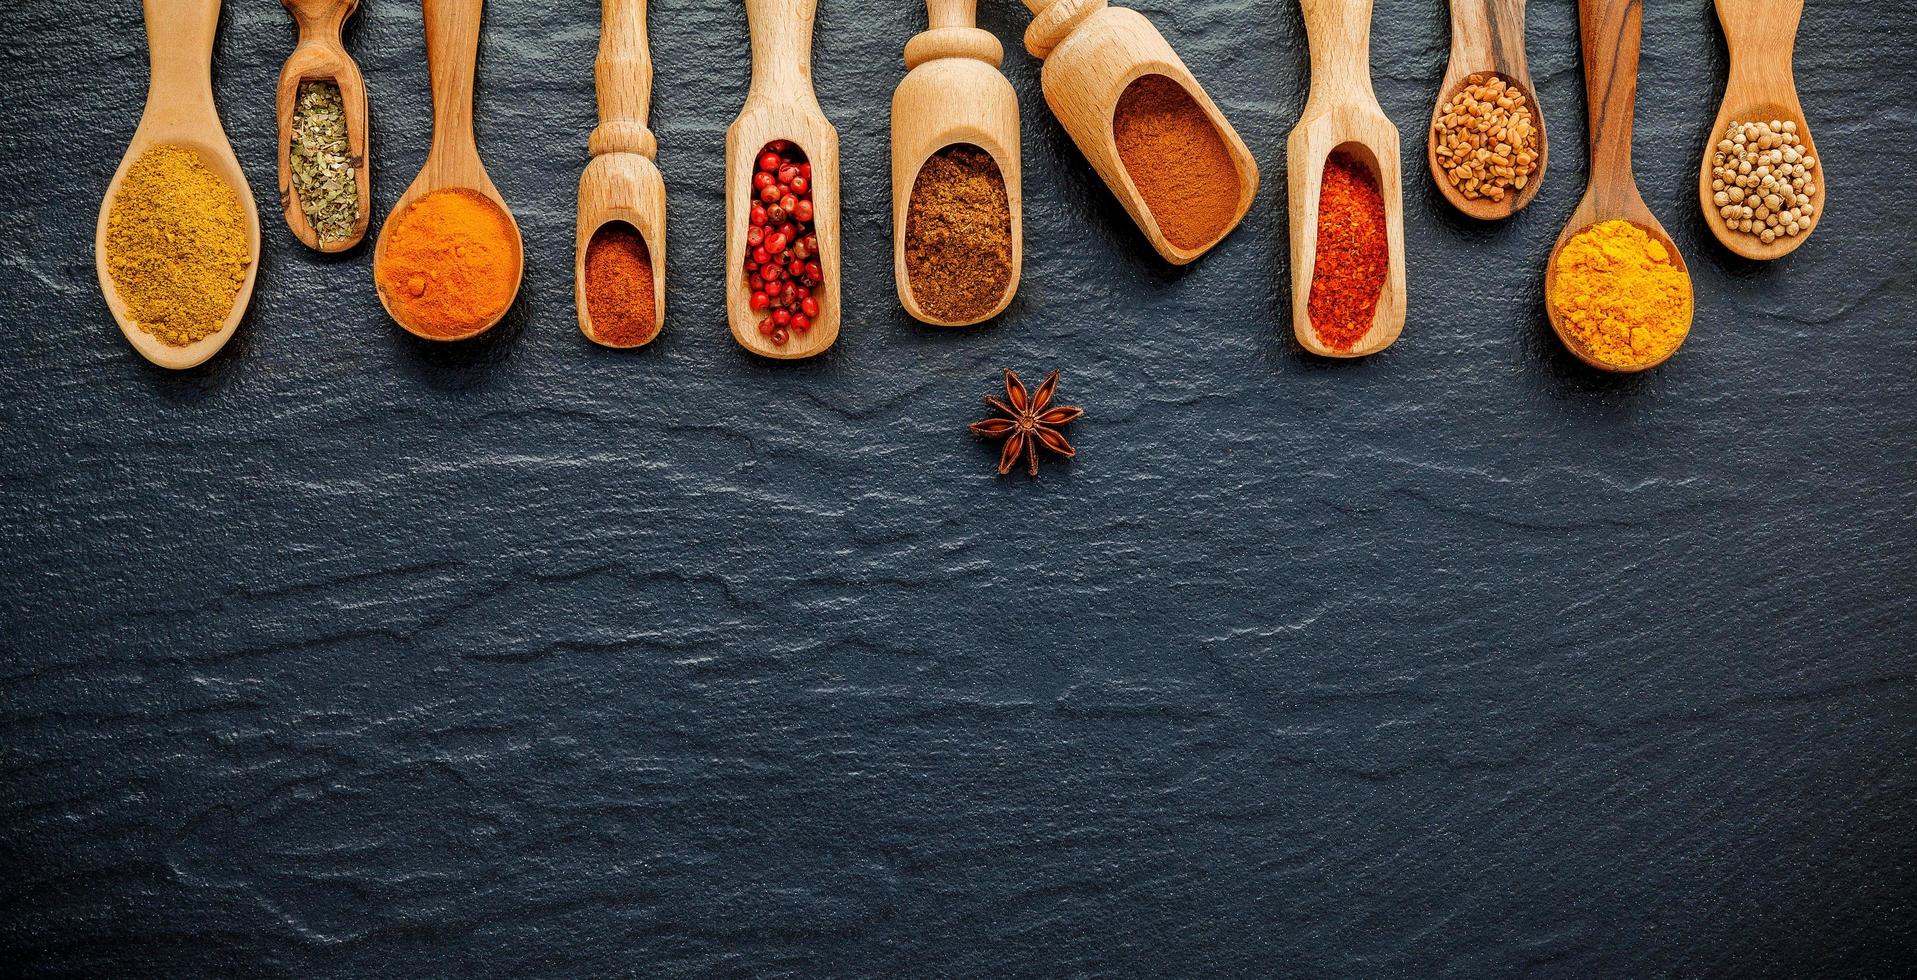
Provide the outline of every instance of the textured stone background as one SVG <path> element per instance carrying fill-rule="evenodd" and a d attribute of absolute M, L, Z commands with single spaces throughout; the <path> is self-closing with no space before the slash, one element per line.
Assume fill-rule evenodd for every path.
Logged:
<path fill-rule="evenodd" d="M 1697 272 L 1697 329 L 1673 363 L 1640 379 L 1599 377 L 1561 353 L 1542 320 L 1540 270 L 1586 176 L 1573 4 L 1533 3 L 1530 43 L 1556 152 L 1543 196 L 1508 227 L 1478 227 L 1443 211 L 1420 165 L 1407 182 L 1412 318 L 1398 346 L 1358 365 L 1311 360 L 1289 339 L 1282 140 L 1303 105 L 1306 47 L 1293 3 L 1142 2 L 1239 127 L 1265 167 L 1257 209 L 1214 255 L 1183 272 L 1156 261 L 1044 108 L 1018 6 L 986 0 L 1026 122 L 1027 266 L 1019 301 L 993 326 L 945 333 L 899 313 L 890 282 L 886 113 L 918 4 L 824 0 L 816 83 L 844 141 L 848 320 L 836 350 L 811 364 L 768 364 L 737 349 L 721 321 L 721 136 L 745 92 L 744 12 L 727 0 L 657 0 L 651 18 L 660 162 L 671 186 L 671 320 L 663 340 L 632 355 L 593 349 L 575 331 L 569 275 L 575 188 L 591 123 L 596 3 L 493 0 L 480 56 L 480 144 L 528 239 L 526 290 L 503 328 L 467 347 L 415 343 L 380 314 L 364 251 L 331 261 L 298 249 L 271 211 L 253 312 L 222 356 L 183 375 L 148 368 L 117 335 L 97 293 L 90 251 L 96 203 L 141 109 L 146 59 L 137 4 L 0 4 L 8 95 L 0 104 L 7 357 L 1 358 L 0 973 L 54 976 L 836 975 L 1883 976 L 1912 953 L 1917 887 L 1917 517 L 1910 148 L 1913 5 L 1812 0 L 1798 51 L 1800 85 L 1833 180 L 1830 215 L 1809 247 L 1774 268 L 1741 263 L 1706 239 L 1692 187 L 1727 61 L 1705 0 L 1651 0 L 1638 137 L 1641 182 Z M 380 215 L 422 162 L 429 117 L 417 3 L 371 0 L 347 38 L 372 84 Z M 1064 369 L 1081 461 L 1002 481 L 964 429 L 1000 368 Z M 278 3 L 232 0 L 215 53 L 222 113 L 261 203 L 273 197 L 271 84 L 294 36 Z M 1447 51 L 1443 7 L 1435 0 L 1378 0 L 1374 61 L 1380 98 L 1415 146 Z"/>

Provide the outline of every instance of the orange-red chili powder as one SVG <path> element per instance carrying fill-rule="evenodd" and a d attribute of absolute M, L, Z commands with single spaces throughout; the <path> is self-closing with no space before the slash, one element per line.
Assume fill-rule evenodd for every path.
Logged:
<path fill-rule="evenodd" d="M 657 329 L 654 275 L 645 241 L 635 228 L 623 222 L 611 222 L 598 229 L 589 243 L 585 265 L 585 295 L 594 338 L 599 342 L 614 347 L 636 346 L 652 338 Z"/>
<path fill-rule="evenodd" d="M 1218 240 L 1233 224 L 1243 192 L 1243 183 L 1230 149 L 1206 112 L 1179 83 L 1164 75 L 1146 74 L 1132 81 L 1121 95 L 1113 119 L 1114 142 L 1123 165 L 1165 238 L 1180 249 L 1198 249 Z"/>
<path fill-rule="evenodd" d="M 1346 153 L 1333 153 L 1326 163 L 1321 191 L 1316 257 L 1308 308 L 1311 322 L 1324 346 L 1338 351 L 1350 350 L 1371 328 L 1388 269 L 1389 245 L 1383 198 L 1377 182 L 1367 167 Z"/>

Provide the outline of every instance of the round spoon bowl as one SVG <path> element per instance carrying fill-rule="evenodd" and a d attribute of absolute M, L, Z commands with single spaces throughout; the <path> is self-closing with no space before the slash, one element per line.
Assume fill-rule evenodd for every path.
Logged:
<path fill-rule="evenodd" d="M 1456 209 L 1467 216 L 1480 221 L 1495 221 L 1508 218 L 1528 205 L 1537 195 L 1547 171 L 1549 142 L 1543 115 L 1534 90 L 1527 82 L 1500 71 L 1459 72 L 1442 91 L 1435 105 L 1427 132 L 1427 164 L 1441 195 Z M 1538 137 L 1538 165 L 1524 187 L 1506 195 L 1503 201 L 1469 197 L 1451 183 L 1439 159 L 1439 123 L 1452 100 L 1471 80 L 1473 76 L 1496 77 L 1524 96 L 1531 111 Z"/>
<path fill-rule="evenodd" d="M 636 348 L 648 344 L 662 332 L 665 313 L 665 242 L 666 190 L 663 178 L 653 161 L 638 153 L 611 153 L 593 157 L 583 174 L 580 187 L 575 262 L 576 305 L 581 333 L 593 342 L 607 347 Z M 649 288 L 654 294 L 654 321 L 652 331 L 637 342 L 615 342 L 600 335 L 594 326 L 587 296 L 586 262 L 591 243 L 600 230 L 616 223 L 631 227 L 643 241 L 653 279 L 648 283 L 632 283 L 630 288 Z"/>
<path fill-rule="evenodd" d="M 504 215 L 511 232 L 510 239 L 513 256 L 510 294 L 516 298 L 522 284 L 524 264 L 523 240 L 519 227 L 509 208 L 481 171 L 479 175 L 484 186 L 426 186 L 427 177 L 435 170 L 430 159 L 427 168 L 391 210 L 377 237 L 373 265 L 376 291 L 383 308 L 396 323 L 409 333 L 422 339 L 439 342 L 454 342 L 470 339 L 486 332 L 498 323 L 511 308 L 511 302 L 488 320 L 452 333 L 431 332 L 404 319 L 390 301 L 384 286 L 379 280 L 379 270 L 383 267 L 391 229 L 415 202 L 428 194 L 441 190 L 465 190 L 487 198 Z M 475 157 L 471 165 L 478 167 Z"/>
<path fill-rule="evenodd" d="M 1799 105 L 1778 100 L 1766 100 L 1747 104 L 1741 110 L 1733 111 L 1728 102 L 1717 117 L 1701 161 L 1699 181 L 1700 204 L 1707 225 L 1722 245 L 1739 256 L 1756 261 L 1771 261 L 1789 255 L 1803 245 L 1819 226 L 1825 213 L 1827 184 L 1821 155 L 1817 152 L 1810 128 Z M 1801 143 L 1801 152 L 1819 161 L 1811 179 L 1816 189 L 1810 196 L 1814 211 L 1809 228 L 1794 236 L 1779 235 L 1772 243 L 1766 244 L 1757 236 L 1732 228 L 1715 203 L 1713 166 L 1718 144 L 1726 138 L 1728 127 L 1733 120 L 1744 122 L 1771 121 L 1794 123 Z"/>
<path fill-rule="evenodd" d="M 1614 217 L 1599 217 L 1588 220 L 1575 220 L 1569 225 L 1550 255 L 1545 276 L 1545 302 L 1548 321 L 1564 347 L 1585 364 L 1606 372 L 1632 374 L 1650 370 L 1667 362 L 1687 341 L 1691 325 L 1687 323 L 1684 337 L 1666 355 L 1645 364 L 1619 365 L 1604 361 L 1590 354 L 1567 328 L 1556 306 L 1551 298 L 1555 288 L 1560 256 L 1568 243 L 1579 234 Z M 1695 315 L 1694 292 L 1687 263 L 1671 238 L 1646 210 L 1642 216 L 1623 218 L 1644 232 L 1664 247 L 1678 269 L 1684 273 L 1688 287 L 1692 288 L 1693 320 Z M 1581 207 L 1578 214 L 1583 215 L 1585 208 Z"/>

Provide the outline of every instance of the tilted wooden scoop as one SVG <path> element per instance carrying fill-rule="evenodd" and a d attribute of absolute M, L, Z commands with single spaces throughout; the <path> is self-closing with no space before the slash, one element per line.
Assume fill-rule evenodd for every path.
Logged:
<path fill-rule="evenodd" d="M 1288 158 L 1293 326 L 1298 343 L 1313 353 L 1331 357 L 1359 357 L 1380 351 L 1392 344 L 1402 332 L 1407 307 L 1399 134 L 1375 99 L 1368 63 L 1372 0 L 1300 0 L 1307 28 L 1312 72 L 1310 93 L 1300 120 L 1288 138 Z M 1316 265 L 1322 183 L 1327 159 L 1342 150 L 1375 177 L 1383 199 L 1389 243 L 1388 271 L 1378 300 L 1371 329 L 1347 351 L 1327 347 L 1310 320 L 1309 302 Z"/>
<path fill-rule="evenodd" d="M 811 44 L 818 0 L 746 0 L 752 55 L 751 82 L 743 108 L 726 133 L 727 306 L 730 329 L 736 341 L 750 351 L 770 358 L 793 359 L 814 356 L 832 346 L 841 322 L 840 275 L 839 147 L 837 134 L 817 101 L 810 75 Z M 805 153 L 812 167 L 811 189 L 822 279 L 814 294 L 821 308 L 810 329 L 779 346 L 759 335 L 744 268 L 754 166 L 762 147 L 777 139 L 789 140 Z"/>
<path fill-rule="evenodd" d="M 1729 75 L 1721 107 L 1704 150 L 1700 173 L 1700 201 L 1708 227 L 1724 246 L 1744 258 L 1763 261 L 1777 259 L 1794 252 L 1820 225 L 1825 208 L 1827 186 L 1821 156 L 1816 151 L 1794 82 L 1792 59 L 1794 44 L 1803 9 L 1803 0 L 1716 0 L 1716 10 L 1726 36 L 1730 57 Z M 1780 236 L 1771 244 L 1729 227 L 1714 199 L 1713 160 L 1715 149 L 1733 120 L 1749 122 L 1775 120 L 1795 124 L 1802 152 L 1819 161 L 1813 173 L 1814 192 L 1808 195 L 1815 210 L 1810 229 L 1793 236 Z"/>
<path fill-rule="evenodd" d="M 1543 114 L 1527 67 L 1525 22 L 1526 0 L 1451 0 L 1451 49 L 1449 66 L 1440 87 L 1427 138 L 1427 158 L 1432 176 L 1443 197 L 1464 214 L 1479 220 L 1499 220 L 1515 214 L 1534 199 L 1544 179 L 1548 161 L 1548 141 Z M 1504 201 L 1466 197 L 1448 178 L 1438 156 L 1438 123 L 1452 99 L 1474 74 L 1496 75 L 1525 96 L 1535 122 L 1538 139 L 1537 167 L 1523 188 L 1506 194 Z"/>
<path fill-rule="evenodd" d="M 370 161 L 366 87 L 359 68 L 344 48 L 339 35 L 342 25 L 356 10 L 361 0 L 280 0 L 298 23 L 300 39 L 281 71 L 276 98 L 279 137 L 278 164 L 280 203 L 289 228 L 300 242 L 325 253 L 340 252 L 356 246 L 363 239 L 370 221 Z M 347 237 L 322 243 L 306 216 L 291 174 L 291 143 L 297 96 L 301 82 L 333 81 L 338 87 L 343 105 L 348 151 L 356 177 L 358 217 Z"/>
<path fill-rule="evenodd" d="M 1028 52 L 1044 60 L 1041 87 L 1056 117 L 1159 254 L 1170 263 L 1187 264 L 1205 253 L 1235 229 L 1251 206 L 1258 183 L 1257 165 L 1246 145 L 1156 27 L 1143 15 L 1130 9 L 1107 6 L 1106 0 L 1023 0 L 1035 16 L 1024 35 Z M 1114 115 L 1121 96 L 1134 81 L 1146 75 L 1161 75 L 1183 89 L 1216 130 L 1235 166 L 1240 181 L 1239 201 L 1229 221 L 1209 240 L 1186 248 L 1169 241 L 1120 158 L 1114 133 Z"/>
<path fill-rule="evenodd" d="M 1632 140 L 1642 27 L 1642 0 L 1578 0 L 1589 119 L 1590 179 L 1586 194 L 1568 222 L 1552 252 L 1546 270 L 1546 307 L 1550 324 L 1568 349 L 1583 362 L 1602 370 L 1628 372 L 1647 370 L 1664 362 L 1670 355 L 1642 365 L 1614 365 L 1591 356 L 1569 335 L 1550 296 L 1563 249 L 1580 232 L 1606 220 L 1625 220 L 1639 227 L 1667 250 L 1675 266 L 1690 276 L 1682 255 L 1645 203 L 1632 173 Z"/>
<path fill-rule="evenodd" d="M 654 160 L 658 144 L 648 125 L 652 71 L 646 25 L 646 0 L 603 0 L 601 42 L 595 66 L 600 120 L 590 139 L 591 160 L 580 181 L 576 238 L 575 294 L 579 327 L 589 340 L 615 347 L 595 333 L 586 295 L 586 258 L 593 234 L 609 222 L 624 222 L 637 231 L 644 242 L 653 277 L 652 283 L 629 283 L 632 289 L 650 289 L 654 292 L 655 330 L 637 343 L 616 346 L 642 346 L 658 336 L 665 314 L 666 187 Z"/>
<path fill-rule="evenodd" d="M 511 292 L 515 297 L 522 282 L 524 262 L 523 241 L 516 220 L 487 174 L 478 154 L 473 131 L 473 87 L 484 0 L 422 0 L 426 49 L 434 109 L 432 143 L 420 173 L 396 203 L 382 226 L 375 252 L 376 277 L 394 220 L 420 198 L 438 190 L 463 189 L 489 199 L 505 216 L 512 230 L 513 263 Z M 425 340 L 456 341 L 479 335 L 497 324 L 511 304 L 490 320 L 454 335 L 430 333 L 399 319 L 382 288 L 378 290 L 382 304 L 401 327 Z"/>
<path fill-rule="evenodd" d="M 259 265 L 260 235 L 257 211 L 249 186 L 225 134 L 215 107 L 211 82 L 211 57 L 222 0 L 144 0 L 143 7 L 149 46 L 150 80 L 145 108 L 127 150 L 109 184 L 98 215 L 95 245 L 96 273 L 110 311 L 132 347 L 153 364 L 182 370 L 202 363 L 227 344 L 249 303 Z M 246 234 L 247 269 L 230 311 L 219 330 L 188 346 L 169 345 L 138 327 L 112 283 L 106 247 L 111 209 L 130 167 L 148 148 L 169 144 L 195 152 L 201 162 L 229 185 L 239 202 Z"/>
<path fill-rule="evenodd" d="M 902 306 L 914 318 L 933 325 L 954 326 L 980 322 L 1001 313 L 1017 291 L 1022 261 L 1022 196 L 1019 115 L 1016 95 L 1008 80 L 997 70 L 1004 52 L 997 38 L 975 26 L 976 0 L 927 0 L 929 29 L 913 37 L 904 49 L 908 74 L 895 91 L 892 104 L 892 173 L 895 281 Z M 923 310 L 913 292 L 906 264 L 907 223 L 910 201 L 922 164 L 947 145 L 974 144 L 991 156 L 999 168 L 1010 212 L 1010 278 L 1000 298 L 989 309 L 963 320 L 943 320 Z"/>

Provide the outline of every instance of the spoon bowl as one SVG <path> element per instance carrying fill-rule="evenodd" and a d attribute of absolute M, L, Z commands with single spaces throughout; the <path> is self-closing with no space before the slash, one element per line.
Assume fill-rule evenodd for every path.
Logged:
<path fill-rule="evenodd" d="M 261 243 L 258 215 L 250 187 L 225 134 L 215 106 L 211 84 L 211 55 L 222 0 L 143 0 L 148 37 L 151 75 L 146 105 L 129 145 L 106 189 L 96 223 L 95 254 L 96 272 L 107 307 L 130 345 L 151 363 L 169 369 L 186 369 L 205 362 L 231 339 L 249 304 L 259 266 Z M 164 144 L 188 150 L 232 189 L 240 205 L 248 259 L 243 281 L 219 330 L 185 347 L 168 344 L 139 327 L 112 279 L 107 247 L 110 213 L 131 166 L 148 150 Z"/>
<path fill-rule="evenodd" d="M 307 247 L 326 253 L 344 252 L 360 244 L 369 228 L 371 210 L 367 94 L 361 71 L 340 41 L 340 28 L 355 12 L 361 0 L 280 0 L 299 25 L 300 40 L 282 69 L 276 95 L 279 139 L 278 156 L 279 196 L 285 219 L 294 236 Z M 347 237 L 322 242 L 306 215 L 291 173 L 292 132 L 299 86 L 305 82 L 329 81 L 338 86 L 343 105 L 348 151 L 355 177 L 358 217 Z"/>
<path fill-rule="evenodd" d="M 1818 154 L 1794 83 L 1792 54 L 1804 0 L 1716 0 L 1716 8 L 1730 51 L 1730 72 L 1720 108 L 1702 155 L 1699 179 L 1699 201 L 1707 225 L 1722 246 L 1751 261 L 1771 261 L 1788 255 L 1803 245 L 1823 221 L 1827 189 L 1822 156 Z M 1772 244 L 1731 227 L 1715 202 L 1714 156 L 1731 122 L 1774 121 L 1795 124 L 1802 152 L 1819 161 L 1812 178 L 1816 190 L 1808 195 L 1815 210 L 1809 228 L 1794 236 L 1779 235 Z"/>
<path fill-rule="evenodd" d="M 484 0 L 422 0 L 427 56 L 434 105 L 432 145 L 422 169 L 390 211 L 376 242 L 374 261 L 376 289 L 383 307 L 400 327 L 423 339 L 438 341 L 462 341 L 488 331 L 502 319 L 511 302 L 485 322 L 454 332 L 433 332 L 403 319 L 378 281 L 377 271 L 385 264 L 391 229 L 397 219 L 422 197 L 440 190 L 463 190 L 482 196 L 499 209 L 511 231 L 511 295 L 516 295 L 522 283 L 524 263 L 523 240 L 515 218 L 487 174 L 479 157 L 472 127 L 473 82 Z"/>
<path fill-rule="evenodd" d="M 1441 195 L 1457 210 L 1480 221 L 1502 220 L 1521 210 L 1537 196 L 1548 166 L 1548 140 L 1543 113 L 1529 75 L 1525 47 L 1525 0 L 1451 0 L 1451 56 L 1427 132 L 1427 164 Z M 1538 166 L 1525 185 L 1501 200 L 1470 198 L 1448 180 L 1439 156 L 1439 123 L 1452 99 L 1477 75 L 1495 76 L 1526 97 L 1538 134 Z"/>
<path fill-rule="evenodd" d="M 646 21 L 646 0 L 603 0 L 601 42 L 594 70 L 601 119 L 590 140 L 591 159 L 580 181 L 575 246 L 575 296 L 580 330 L 589 340 L 607 346 L 639 348 L 658 336 L 664 322 L 665 304 L 666 186 L 655 162 L 657 143 L 647 124 L 652 76 Z M 654 291 L 654 322 L 652 331 L 635 342 L 613 340 L 595 330 L 586 290 L 586 260 L 593 237 L 602 227 L 615 222 L 633 227 L 645 245 L 653 281 L 631 286 Z"/>

